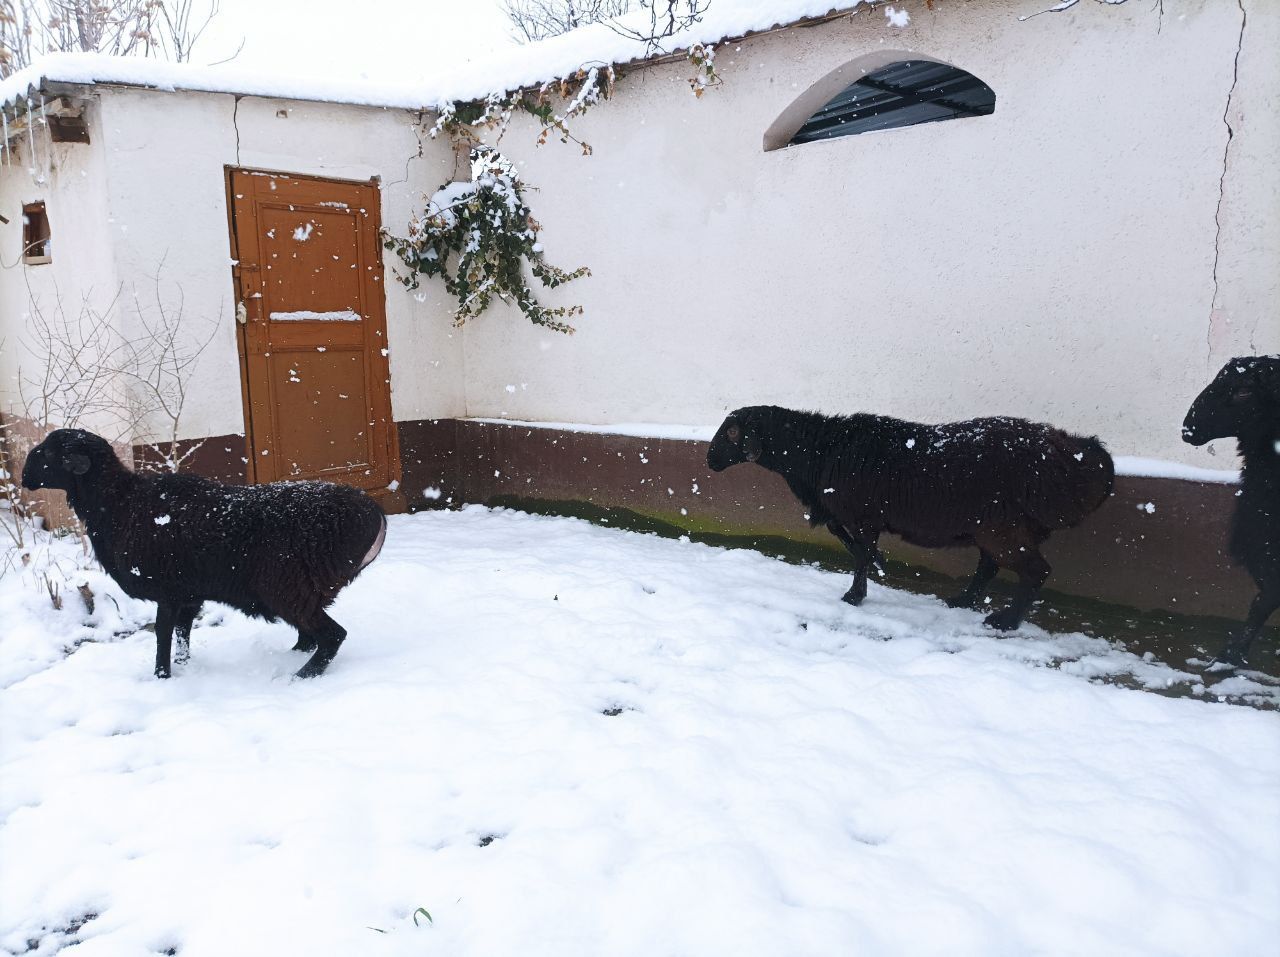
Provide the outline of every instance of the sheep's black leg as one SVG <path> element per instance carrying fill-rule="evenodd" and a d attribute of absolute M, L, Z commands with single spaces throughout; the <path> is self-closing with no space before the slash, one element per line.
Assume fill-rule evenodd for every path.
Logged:
<path fill-rule="evenodd" d="M 183 605 L 177 612 L 174 634 L 176 639 L 176 652 L 174 656 L 174 662 L 178 664 L 185 664 L 190 658 L 190 634 L 194 620 L 199 612 L 201 604 Z"/>
<path fill-rule="evenodd" d="M 1029 546 L 1004 562 L 1005 566 L 1016 572 L 1019 580 L 1010 605 L 1006 608 L 988 615 L 983 621 L 987 626 L 1000 630 L 1012 630 L 1018 627 L 1033 604 L 1040 589 L 1050 574 L 1051 567 L 1034 546 Z"/>
<path fill-rule="evenodd" d="M 161 602 L 158 606 L 157 617 L 155 624 L 156 643 L 155 676 L 161 678 L 169 678 L 171 674 L 171 657 L 172 635 L 178 611 L 177 606 Z"/>
<path fill-rule="evenodd" d="M 999 570 L 999 566 L 993 557 L 984 550 L 980 549 L 980 556 L 976 571 L 971 581 L 964 591 L 946 600 L 946 605 L 951 608 L 973 608 L 985 592 L 988 586 Z"/>
<path fill-rule="evenodd" d="M 1261 590 L 1252 602 L 1243 630 L 1239 634 L 1229 638 L 1215 658 L 1216 661 L 1238 666 L 1243 665 L 1253 640 L 1258 636 L 1270 615 L 1280 608 L 1280 588 Z"/>
<path fill-rule="evenodd" d="M 311 659 L 295 675 L 300 678 L 310 678 L 322 674 L 333 659 L 346 636 L 346 630 L 326 614 L 320 611 L 314 624 L 306 629 L 299 628 L 300 635 L 306 635 L 314 641 L 316 649 Z"/>
<path fill-rule="evenodd" d="M 855 561 L 855 568 L 853 584 L 841 599 L 847 603 L 857 606 L 864 600 L 867 592 L 867 576 L 871 562 L 879 556 L 875 541 L 867 542 L 860 541 L 848 532 L 845 527 L 835 522 L 829 522 L 827 528 L 846 548 Z"/>
<path fill-rule="evenodd" d="M 299 629 L 297 641 L 291 650 L 303 652 L 314 652 L 317 647 L 316 638 L 310 633 Z"/>

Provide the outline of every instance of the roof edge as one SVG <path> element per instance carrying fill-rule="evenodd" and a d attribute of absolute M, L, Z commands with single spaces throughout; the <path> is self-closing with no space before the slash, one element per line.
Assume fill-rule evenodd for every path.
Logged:
<path fill-rule="evenodd" d="M 635 68 L 676 60 L 694 46 L 739 41 L 798 26 L 812 26 L 856 11 L 874 0 L 777 0 L 768 4 L 747 3 L 710 8 L 702 21 L 667 39 L 661 52 L 654 54 L 643 42 L 623 35 L 602 22 L 533 44 L 514 48 L 500 57 L 479 63 L 449 64 L 438 67 L 435 75 L 427 74 L 403 81 L 313 77 L 239 69 L 235 65 L 203 66 L 135 57 L 118 57 L 89 53 L 56 53 L 47 55 L 0 82 L 0 108 L 12 115 L 11 104 L 36 101 L 56 84 L 62 92 L 106 86 L 168 92 L 210 93 L 437 113 L 445 103 L 473 101 L 570 77 L 584 66 L 604 64 Z"/>

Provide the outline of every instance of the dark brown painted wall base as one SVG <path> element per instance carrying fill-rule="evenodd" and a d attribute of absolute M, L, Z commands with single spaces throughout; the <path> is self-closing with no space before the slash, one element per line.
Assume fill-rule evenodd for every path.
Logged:
<path fill-rule="evenodd" d="M 715 475 L 705 467 L 706 443 L 566 431 L 449 419 L 398 422 L 403 474 L 400 489 L 382 504 L 390 510 L 454 507 L 467 503 L 525 504 L 551 511 L 638 515 L 664 526 L 765 547 L 782 539 L 842 556 L 841 548 L 827 532 L 810 528 L 782 479 L 761 469 L 743 465 Z M 1044 550 L 1054 569 L 1048 586 L 1056 591 L 1140 609 L 1241 619 L 1254 594 L 1253 582 L 1226 554 L 1226 535 L 1237 486 L 1178 480 L 1119 476 L 1115 495 L 1081 527 L 1055 534 Z M 245 437 L 229 434 L 202 440 L 184 463 L 184 470 L 235 483 L 247 481 Z M 976 559 L 972 549 L 923 550 L 886 535 L 882 545 L 889 558 L 966 580 Z M 137 466 L 158 460 L 156 451 L 139 446 L 133 450 Z M 41 512 L 58 521 L 57 502 L 42 502 Z M 10 419 L 3 424 L 20 433 L 23 423 Z M 182 454 L 197 443 L 180 443 Z"/>
<path fill-rule="evenodd" d="M 181 471 L 189 471 L 213 479 L 234 484 L 246 484 L 248 469 L 246 458 L 248 454 L 248 446 L 244 435 L 223 435 L 200 440 L 180 440 L 176 443 L 160 443 L 156 445 L 134 445 L 133 450 L 134 468 L 157 470 L 171 453 L 171 446 L 176 444 L 176 454 L 182 461 Z"/>
<path fill-rule="evenodd" d="M 181 459 L 181 471 L 187 471 L 230 484 L 244 484 L 248 481 L 249 465 L 247 458 L 251 451 L 244 435 L 227 435 L 198 440 L 179 440 L 176 453 Z M 134 469 L 161 470 L 172 449 L 171 443 L 161 443 L 154 445 L 135 445 L 132 450 Z M 408 504 L 399 490 L 388 488 L 369 491 L 370 495 L 388 512 L 405 512 Z"/>
<path fill-rule="evenodd" d="M 686 530 L 744 538 L 776 536 L 837 551 L 841 548 L 825 530 L 810 529 L 798 504 L 780 477 L 746 464 L 715 475 L 705 465 L 706 444 L 443 419 L 399 423 L 403 471 L 402 487 L 411 510 L 475 502 L 489 504 L 525 501 L 579 503 L 634 512 Z M 1054 569 L 1048 586 L 1055 590 L 1137 608 L 1241 618 L 1254 592 L 1253 582 L 1225 554 L 1227 527 L 1237 486 L 1175 480 L 1119 476 L 1115 495 L 1081 527 L 1055 534 L 1044 550 Z M 923 550 L 886 535 L 882 544 L 889 557 L 959 578 L 968 578 L 977 559 L 973 549 Z M 438 498 L 424 495 L 426 489 L 439 490 Z"/>
<path fill-rule="evenodd" d="M 450 419 L 398 422 L 403 475 L 399 492 L 383 505 L 393 510 L 455 507 L 464 504 L 541 503 L 550 510 L 571 510 L 574 503 L 601 509 L 624 510 L 688 532 L 720 535 L 745 542 L 780 538 L 842 554 L 839 544 L 824 530 L 811 529 L 782 479 L 754 466 L 740 466 L 716 475 L 705 467 L 706 443 L 555 430 Z M 1054 569 L 1048 586 L 1053 590 L 1147 610 L 1241 618 L 1255 591 L 1251 579 L 1225 555 L 1227 528 L 1237 486 L 1175 480 L 1120 476 L 1114 496 L 1081 527 L 1055 534 L 1044 550 Z M 230 435 L 205 439 L 184 463 L 184 469 L 225 481 L 243 483 L 246 479 L 244 436 Z M 971 574 L 976 557 L 972 549 L 923 550 L 886 535 L 882 545 L 888 557 L 963 580 Z M 135 446 L 135 462 L 140 465 L 158 458 L 155 451 Z"/>

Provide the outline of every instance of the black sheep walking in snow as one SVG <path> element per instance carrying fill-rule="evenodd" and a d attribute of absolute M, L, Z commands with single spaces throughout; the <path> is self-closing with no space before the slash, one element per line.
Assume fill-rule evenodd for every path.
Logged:
<path fill-rule="evenodd" d="M 1229 550 L 1232 557 L 1246 568 L 1260 589 L 1251 605 L 1243 631 L 1228 640 L 1217 659 L 1232 664 L 1242 664 L 1250 646 L 1280 604 L 1280 356 L 1242 357 L 1229 361 L 1194 401 L 1185 419 L 1182 431 L 1184 441 L 1199 447 L 1214 439 L 1236 437 L 1243 464 L 1242 483 L 1231 525 Z"/>
<path fill-rule="evenodd" d="M 231 486 L 190 475 L 141 476 L 125 468 L 104 438 L 82 430 L 60 428 L 29 452 L 21 478 L 25 489 L 51 488 L 65 490 L 70 506 L 85 525 L 99 563 L 129 596 L 157 602 L 155 674 L 169 677 L 172 634 L 179 634 L 179 660 L 183 660 L 192 623 L 204 601 L 218 601 L 250 615 L 287 622 L 299 631 L 295 650 L 315 652 L 297 675 L 309 678 L 323 673 L 347 634 L 325 611 L 338 593 L 378 556 L 385 536 L 386 518 L 377 504 L 356 489 L 324 482 L 281 482 L 258 486 Z"/>
<path fill-rule="evenodd" d="M 1111 457 L 1096 438 L 1078 437 L 1047 425 L 1016 418 L 986 418 L 932 426 L 867 413 L 835 417 L 768 406 L 742 408 L 730 414 L 715 434 L 708 453 L 708 466 L 717 472 L 741 462 L 754 462 L 782 476 L 807 510 L 811 525 L 825 524 L 856 559 L 855 580 L 843 600 L 857 606 L 866 595 L 868 566 L 877 558 L 877 537 L 886 530 L 923 547 L 978 546 L 981 555 L 971 585 L 947 602 L 951 607 L 973 608 L 1000 567 L 1017 573 L 1019 581 L 1011 606 L 986 616 L 988 626 L 1008 631 L 1019 626 L 1051 570 L 1038 548 L 1052 531 L 1077 525 L 1112 494 L 1114 472 Z"/>

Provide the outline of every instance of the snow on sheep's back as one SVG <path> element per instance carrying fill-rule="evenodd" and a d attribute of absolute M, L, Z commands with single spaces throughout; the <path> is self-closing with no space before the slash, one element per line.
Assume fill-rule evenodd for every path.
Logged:
<path fill-rule="evenodd" d="M 603 529 L 576 521 L 472 508 L 394 518 L 383 556 L 340 596 L 336 613 L 351 629 L 343 654 L 322 680 L 289 683 L 298 659 L 286 630 L 211 607 L 194 632 L 192 663 L 168 683 L 150 678 L 151 634 L 110 638 L 147 618 L 147 606 L 99 600 L 101 630 L 64 658 L 61 648 L 84 636 L 83 611 L 51 612 L 47 597 L 15 573 L 0 576 L 0 854 L 0 949 L 46 954 L 77 941 L 83 955 L 528 955 L 783 954 L 1264 953 L 1280 933 L 1279 715 L 1272 712 L 1122 689 L 1041 665 L 1074 654 L 1084 675 L 1124 666 L 1138 681 L 1158 685 L 1169 673 L 1083 636 L 1048 636 L 1031 626 L 1004 640 L 982 632 L 979 615 L 877 586 L 859 610 L 841 604 L 842 577 L 758 555 Z"/>

